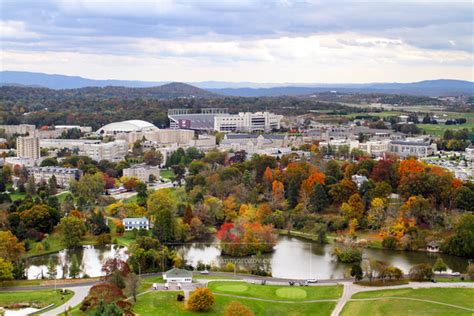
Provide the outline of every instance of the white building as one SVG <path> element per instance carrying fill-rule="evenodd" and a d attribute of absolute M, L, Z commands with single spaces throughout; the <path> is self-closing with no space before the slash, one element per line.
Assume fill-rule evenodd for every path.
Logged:
<path fill-rule="evenodd" d="M 19 125 L 0 125 L 0 130 L 4 130 L 5 135 L 8 137 L 15 135 L 27 135 L 25 134 L 32 135 L 35 131 L 35 125 L 25 124 L 21 124 Z"/>
<path fill-rule="evenodd" d="M 107 136 L 113 136 L 117 134 L 136 132 L 147 132 L 156 131 L 159 129 L 151 123 L 141 120 L 127 120 L 129 121 L 115 122 L 111 123 L 104 126 L 99 129 L 96 133 L 100 135 Z"/>
<path fill-rule="evenodd" d="M 59 187 L 64 188 L 69 187 L 70 181 L 73 180 L 78 180 L 82 174 L 82 171 L 76 168 L 47 167 L 34 167 L 28 169 L 28 174 L 34 178 L 36 184 L 47 183 L 54 174 L 57 183 Z"/>
<path fill-rule="evenodd" d="M 42 148 L 55 149 L 62 149 L 66 148 L 72 151 L 76 151 L 78 155 L 87 156 L 96 161 L 107 160 L 114 162 L 122 160 L 128 152 L 128 145 L 126 141 L 122 140 L 117 140 L 107 143 L 103 143 L 99 140 L 54 139 L 40 139 L 40 145 Z"/>
<path fill-rule="evenodd" d="M 250 112 L 241 112 L 234 115 L 233 114 L 214 116 L 214 130 L 221 132 L 232 132 L 236 131 L 251 132 L 268 132 L 280 129 L 280 123 L 283 116 L 274 114 L 269 112 L 258 112 L 254 113 Z"/>
<path fill-rule="evenodd" d="M 372 140 L 374 141 L 369 141 L 361 143 L 357 141 L 358 142 L 354 142 L 353 146 L 356 146 L 356 148 L 370 155 L 378 156 L 382 156 L 382 155 L 390 150 L 390 140 Z"/>
<path fill-rule="evenodd" d="M 124 226 L 125 231 L 130 231 L 134 229 L 144 229 L 149 230 L 150 226 L 149 221 L 146 217 L 141 217 L 143 218 L 126 218 L 122 219 L 122 223 Z"/>
<path fill-rule="evenodd" d="M 471 143 L 465 150 L 465 156 L 466 160 L 471 161 L 473 161 L 474 159 L 474 147 Z"/>
<path fill-rule="evenodd" d="M 288 138 L 284 135 L 269 135 L 247 134 L 226 134 L 219 144 L 219 149 L 229 151 L 229 150 L 238 151 L 243 150 L 250 154 L 255 153 L 259 150 L 274 148 L 283 148 L 289 146 Z"/>
<path fill-rule="evenodd" d="M 36 161 L 40 159 L 40 148 L 39 137 L 35 135 L 31 136 L 29 136 L 23 137 L 21 136 L 17 137 L 17 143 L 16 141 L 17 149 L 17 157 L 24 158 L 30 158 Z"/>
<path fill-rule="evenodd" d="M 135 177 L 139 179 L 141 181 L 145 183 L 149 182 L 150 176 L 154 176 L 156 180 L 160 178 L 160 170 L 158 166 L 152 166 L 144 164 L 138 164 L 132 166 L 128 168 L 123 169 L 123 175 L 127 177 Z"/>
<path fill-rule="evenodd" d="M 391 141 L 390 148 L 390 152 L 397 154 L 401 157 L 414 156 L 421 158 L 427 157 L 435 154 L 437 151 L 436 143 L 431 144 L 427 141 L 420 139 L 409 139 L 403 140 Z"/>
<path fill-rule="evenodd" d="M 169 282 L 184 283 L 192 283 L 192 276 L 193 278 L 192 272 L 191 272 L 187 270 L 176 268 L 166 271 L 163 275 L 163 279 L 167 281 L 167 283 Z"/>

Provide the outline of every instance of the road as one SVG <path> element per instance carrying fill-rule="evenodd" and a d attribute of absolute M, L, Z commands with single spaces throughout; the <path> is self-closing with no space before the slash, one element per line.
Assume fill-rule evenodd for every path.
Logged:
<path fill-rule="evenodd" d="M 87 295 L 91 286 L 87 286 L 65 287 L 61 287 L 63 288 L 74 292 L 74 296 L 65 303 L 51 310 L 41 314 L 39 315 L 43 316 L 54 316 L 62 313 L 68 309 L 70 307 L 72 308 L 81 303 Z"/>
<path fill-rule="evenodd" d="M 470 282 L 463 283 L 459 282 L 441 282 L 437 283 L 425 282 L 411 282 L 405 285 L 387 286 L 369 287 L 357 285 L 352 283 L 353 279 L 328 279 L 326 280 L 320 280 L 315 284 L 310 284 L 310 286 L 343 285 L 343 294 L 340 299 L 330 300 L 321 300 L 324 301 L 332 301 L 337 302 L 336 306 L 330 316 L 335 316 L 339 315 L 348 301 L 357 301 L 357 299 L 352 299 L 353 295 L 359 292 L 383 290 L 386 289 L 412 288 L 416 289 L 421 288 L 448 288 L 457 287 L 474 289 L 474 283 Z M 90 281 L 92 282 L 61 284 L 60 288 L 68 289 L 75 292 L 74 296 L 66 303 L 52 310 L 40 315 L 51 316 L 56 315 L 65 311 L 69 306 L 73 307 L 81 303 L 86 296 L 90 288 L 95 284 L 100 283 L 100 281 Z M 213 276 L 220 277 L 224 276 L 231 277 L 247 282 L 258 282 L 265 280 L 267 285 L 287 285 L 289 281 L 294 281 L 297 285 L 301 280 L 256 276 L 245 274 L 239 274 L 220 272 L 210 272 L 206 277 Z M 49 285 L 45 285 L 14 287 L 1 287 L 0 291 L 16 291 L 37 290 L 54 288 L 54 284 Z M 195 271 L 194 279 L 198 280 L 200 284 L 206 284 L 211 281 L 231 281 L 228 279 L 200 279 L 201 274 Z M 152 277 L 161 276 L 162 272 L 142 275 L 144 279 Z M 430 301 L 426 300 L 427 303 L 440 303 Z M 399 299 L 410 299 L 408 298 L 396 298 Z M 303 303 L 299 300 L 297 303 Z"/>

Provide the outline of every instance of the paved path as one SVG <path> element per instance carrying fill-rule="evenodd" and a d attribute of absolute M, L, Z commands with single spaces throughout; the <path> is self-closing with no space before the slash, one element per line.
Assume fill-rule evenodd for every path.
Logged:
<path fill-rule="evenodd" d="M 41 316 L 54 316 L 64 312 L 65 311 L 70 307 L 72 308 L 80 304 L 87 295 L 91 286 L 78 286 L 76 287 L 65 287 L 67 288 L 64 288 L 69 290 L 74 291 L 74 296 L 65 303 L 51 310 L 41 314 Z"/>
<path fill-rule="evenodd" d="M 335 308 L 331 314 L 331 316 L 338 316 L 342 312 L 343 308 L 348 301 L 354 301 L 359 299 L 350 299 L 353 295 L 359 292 L 375 291 L 391 289 L 412 288 L 414 289 L 425 288 L 474 288 L 474 283 L 470 282 L 463 283 L 457 282 L 441 282 L 437 283 L 425 282 L 410 282 L 409 284 L 392 286 L 374 287 L 369 287 L 357 285 L 350 282 L 341 282 L 344 286 L 343 295 L 339 300 Z M 433 301 L 425 300 L 425 302 L 436 303 L 447 305 L 451 305 Z M 460 306 L 452 305 L 454 307 L 458 307 Z"/>

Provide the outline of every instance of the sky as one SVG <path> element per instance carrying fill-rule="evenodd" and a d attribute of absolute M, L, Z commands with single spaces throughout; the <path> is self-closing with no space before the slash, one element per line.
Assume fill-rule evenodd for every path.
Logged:
<path fill-rule="evenodd" d="M 331 83 L 406 82 L 444 78 L 474 81 L 474 1 L 387 1 L 381 0 L 353 1 L 325 0 L 318 1 L 196 0 L 138 0 L 132 1 L 120 0 L 0 0 L 0 12 L 1 70 L 29 71 L 82 76 L 87 78 L 156 81 L 211 81 L 297 83 Z"/>

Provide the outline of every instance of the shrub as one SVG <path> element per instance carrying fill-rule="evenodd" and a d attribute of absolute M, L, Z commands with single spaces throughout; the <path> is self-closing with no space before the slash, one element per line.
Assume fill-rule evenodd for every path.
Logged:
<path fill-rule="evenodd" d="M 410 269 L 409 274 L 411 279 L 417 281 L 430 280 L 433 274 L 432 267 L 430 264 L 422 263 L 424 264 L 419 264 L 414 266 Z"/>
<path fill-rule="evenodd" d="M 197 288 L 191 295 L 189 298 L 188 303 L 187 302 L 188 309 L 195 311 L 207 311 L 211 308 L 215 301 L 214 295 L 212 293 L 208 288 Z"/>
<path fill-rule="evenodd" d="M 398 243 L 396 238 L 392 236 L 388 236 L 383 239 L 382 244 L 383 247 L 389 249 L 395 249 L 397 247 L 397 243 Z"/>
<path fill-rule="evenodd" d="M 86 311 L 91 308 L 93 308 L 98 305 L 101 300 L 106 304 L 114 303 L 120 300 L 125 299 L 125 297 L 122 290 L 113 284 L 107 283 L 101 283 L 91 287 L 87 296 L 83 301 L 81 307 L 81 311 Z"/>
<path fill-rule="evenodd" d="M 185 299 L 184 295 L 180 294 L 178 294 L 177 297 L 177 301 L 181 302 L 184 301 L 184 297 Z"/>
<path fill-rule="evenodd" d="M 344 246 L 342 247 L 335 247 L 333 251 L 332 255 L 336 257 L 339 262 L 345 263 L 349 263 L 360 262 L 362 259 L 362 251 L 360 248 L 351 246 Z"/>
<path fill-rule="evenodd" d="M 105 245 L 110 244 L 112 239 L 110 234 L 102 234 L 98 236 L 97 241 L 99 245 Z"/>
<path fill-rule="evenodd" d="M 222 269 L 222 271 L 227 272 L 234 272 L 235 266 L 233 263 L 230 262 L 226 264 Z"/>
<path fill-rule="evenodd" d="M 227 316 L 253 316 L 254 314 L 252 310 L 246 306 L 236 301 L 231 301 L 226 307 L 224 311 L 224 315 Z"/>

